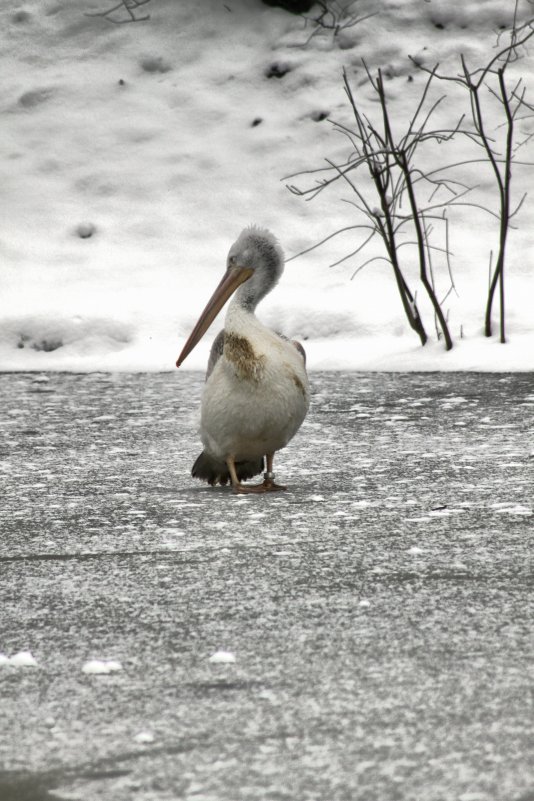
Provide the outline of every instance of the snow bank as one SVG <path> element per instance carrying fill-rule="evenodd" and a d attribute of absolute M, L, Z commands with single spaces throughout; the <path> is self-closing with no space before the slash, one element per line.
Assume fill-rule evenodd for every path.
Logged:
<path fill-rule="evenodd" d="M 328 32 L 312 37 L 302 18 L 263 5 L 259 0 L 205 1 L 200 12 L 197 2 L 153 1 L 148 22 L 118 26 L 84 13 L 106 8 L 106 0 L 26 0 L 23 10 L 7 5 L 0 12 L 0 63 L 4 77 L 1 93 L 4 214 L 0 237 L 0 370 L 173 370 L 176 356 L 223 269 L 227 251 L 241 229 L 252 222 L 273 229 L 290 257 L 339 229 L 358 222 L 340 187 L 308 204 L 286 191 L 283 177 L 347 156 L 347 143 L 333 133 L 328 118 L 351 121 L 341 84 L 341 68 L 347 69 L 358 98 L 372 114 L 375 104 L 363 78 L 362 56 L 371 69 L 383 68 L 394 119 L 405 117 L 416 104 L 424 80 L 407 56 L 454 71 L 462 51 L 474 65 L 485 61 L 495 42 L 495 31 L 510 22 L 514 3 L 500 0 L 422 3 L 418 0 L 359 0 L 358 11 L 376 15 L 333 38 Z M 528 224 L 531 206 L 526 202 L 510 240 L 508 270 L 509 345 L 502 346 L 481 336 L 490 249 L 496 247 L 497 227 L 472 209 L 456 213 L 451 225 L 457 295 L 451 295 L 445 305 L 456 347 L 447 355 L 439 342 L 423 348 L 406 324 L 390 271 L 381 262 L 368 266 L 351 281 L 360 257 L 329 267 L 362 243 L 362 232 L 350 231 L 288 264 L 281 285 L 258 309 L 266 323 L 306 344 L 310 369 L 531 370 L 534 366 L 534 278 L 532 264 L 534 232 Z M 433 316 L 423 300 L 413 252 L 405 262 L 430 334 Z M 469 175 L 489 204 L 494 193 L 491 172 L 478 167 Z M 184 369 L 204 369 L 208 341 L 188 358 Z M 532 178 L 524 168 L 514 175 L 516 197 L 528 188 Z M 514 69 L 529 79 L 533 63 L 527 56 Z M 441 296 L 447 288 L 447 276 L 437 269 L 436 279 Z"/>

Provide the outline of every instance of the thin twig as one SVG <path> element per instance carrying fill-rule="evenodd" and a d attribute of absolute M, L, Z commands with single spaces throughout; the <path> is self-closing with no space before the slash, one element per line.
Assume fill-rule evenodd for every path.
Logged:
<path fill-rule="evenodd" d="M 136 16 L 136 12 L 138 8 L 149 3 L 152 0 L 122 0 L 118 4 L 105 11 L 90 12 L 86 12 L 84 16 L 93 17 L 99 17 L 104 18 L 115 24 L 124 24 L 149 20 L 151 15 Z M 112 15 L 122 10 L 128 14 L 128 19 L 114 19 Z"/>

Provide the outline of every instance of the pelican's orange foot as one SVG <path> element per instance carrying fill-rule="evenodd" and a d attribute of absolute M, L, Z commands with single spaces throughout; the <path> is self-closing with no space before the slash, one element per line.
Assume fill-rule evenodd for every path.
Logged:
<path fill-rule="evenodd" d="M 287 490 L 287 486 L 276 484 L 273 480 L 267 479 L 262 482 L 266 492 L 277 491 L 283 491 Z"/>
<path fill-rule="evenodd" d="M 237 494 L 262 493 L 278 491 L 282 491 L 288 489 L 284 486 L 278 485 L 269 479 L 265 479 L 261 484 L 255 485 L 244 485 L 240 483 L 233 485 L 233 491 Z"/>
<path fill-rule="evenodd" d="M 264 479 L 262 483 L 257 485 L 243 485 L 240 481 L 237 475 L 234 457 L 227 457 L 226 461 L 227 463 L 234 493 L 237 494 L 262 493 L 286 490 L 286 486 L 278 485 L 274 482 L 274 473 L 272 472 L 273 454 L 267 454 L 267 469 L 264 475 Z"/>

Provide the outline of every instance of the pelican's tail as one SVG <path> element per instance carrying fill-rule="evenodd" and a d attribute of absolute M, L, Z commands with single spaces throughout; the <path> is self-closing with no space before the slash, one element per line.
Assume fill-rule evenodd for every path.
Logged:
<path fill-rule="evenodd" d="M 208 483 L 213 486 L 217 484 L 226 485 L 230 480 L 230 476 L 228 468 L 225 462 L 214 458 L 203 451 L 196 460 L 192 469 L 192 476 Z M 263 472 L 264 468 L 264 462 L 263 457 L 256 460 L 238 461 L 235 466 L 238 477 L 241 481 L 251 478 Z"/>

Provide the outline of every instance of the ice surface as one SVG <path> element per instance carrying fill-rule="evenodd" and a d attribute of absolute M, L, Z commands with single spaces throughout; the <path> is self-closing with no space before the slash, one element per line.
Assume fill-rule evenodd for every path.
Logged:
<path fill-rule="evenodd" d="M 530 515 L 499 514 L 497 509 L 531 508 L 534 473 L 530 417 L 516 401 L 532 393 L 532 376 L 518 373 L 502 382 L 494 375 L 321 374 L 313 376 L 315 409 L 296 439 L 280 454 L 277 471 L 289 491 L 238 501 L 228 488 L 203 487 L 189 475 L 199 442 L 187 419 L 202 387 L 202 376 L 186 372 L 178 386 L 174 374 L 145 376 L 51 374 L 44 396 L 30 375 L 0 375 L 5 444 L 12 465 L 0 509 L 2 537 L 2 651 L 8 655 L 31 646 L 43 669 L 3 667 L 1 746 L 3 768 L 21 777 L 20 796 L 46 797 L 46 788 L 21 783 L 26 776 L 51 778 L 49 794 L 92 801 L 169 801 L 180 797 L 223 800 L 271 798 L 444 801 L 478 790 L 488 799 L 524 799 L 531 788 L 532 716 L 528 699 L 532 658 Z M 121 659 L 124 671 L 105 675 L 81 673 L 84 659 Z M 133 409 L 148 423 L 139 429 L 94 419 L 112 415 L 125 423 Z M 181 552 L 160 547 L 177 525 L 186 532 Z M 445 414 L 439 400 L 462 395 L 469 401 Z M 207 661 L 218 649 L 234 653 L 237 662 L 217 664 Z M 373 414 L 362 423 L 346 411 L 357 402 Z M 429 517 L 430 511 L 465 508 L 463 515 Z M 133 739 L 142 732 L 154 733 L 155 746 Z M 507 427 L 480 427 L 486 416 Z M 327 448 L 312 441 L 320 425 Z M 502 463 L 523 462 L 511 475 Z M 193 794 L 186 776 L 204 788 Z M 384 427 L 383 418 L 409 416 Z M 422 556 L 408 553 L 411 546 L 426 549 Z M 423 523 L 407 522 L 406 515 L 421 516 Z M 430 419 L 420 419 L 423 399 Z M 131 508 L 148 514 L 128 517 Z M 7 408 L 25 412 L 8 417 Z"/>

